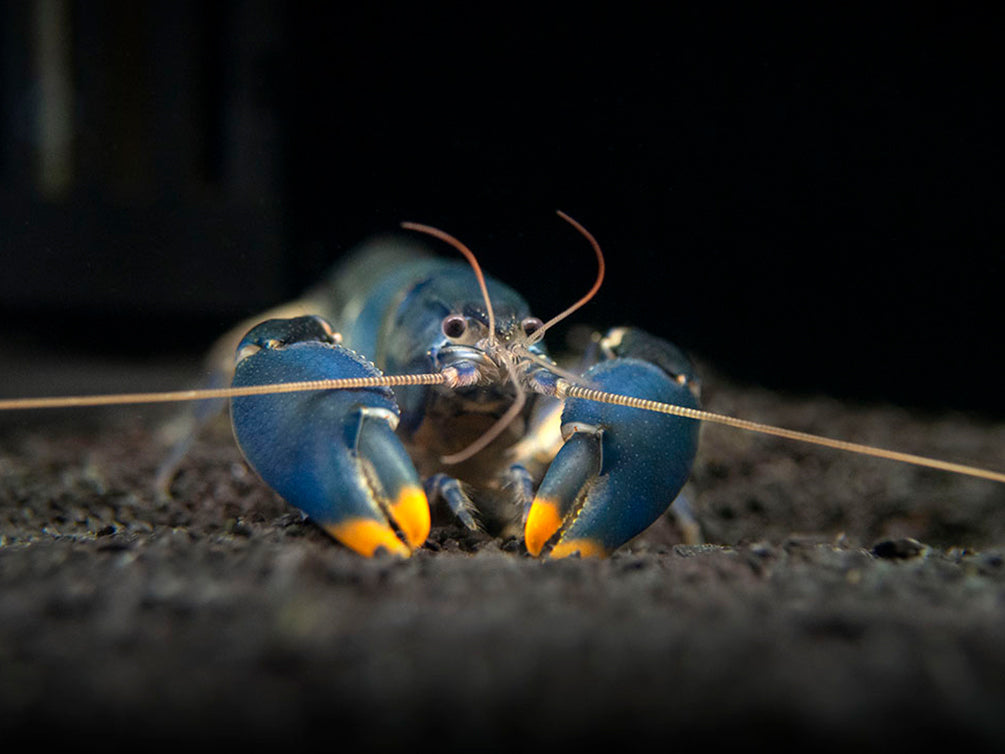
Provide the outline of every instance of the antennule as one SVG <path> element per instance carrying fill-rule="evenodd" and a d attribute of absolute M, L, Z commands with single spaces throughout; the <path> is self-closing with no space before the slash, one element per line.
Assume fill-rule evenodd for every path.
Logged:
<path fill-rule="evenodd" d="M 402 222 L 401 227 L 430 235 L 449 244 L 459 251 L 467 260 L 472 267 L 482 293 L 488 316 L 489 342 L 495 343 L 495 320 L 494 313 L 482 270 L 473 252 L 460 241 L 447 233 L 434 227 L 410 222 Z"/>
<path fill-rule="evenodd" d="M 597 277 L 593 285 L 585 295 L 565 310 L 551 319 L 533 333 L 529 339 L 529 344 L 534 344 L 542 338 L 547 330 L 576 311 L 590 301 L 599 290 L 604 280 L 606 266 L 602 251 L 594 236 L 583 226 L 570 216 L 558 209 L 556 214 L 571 225 L 590 242 L 597 258 L 598 266 Z"/>

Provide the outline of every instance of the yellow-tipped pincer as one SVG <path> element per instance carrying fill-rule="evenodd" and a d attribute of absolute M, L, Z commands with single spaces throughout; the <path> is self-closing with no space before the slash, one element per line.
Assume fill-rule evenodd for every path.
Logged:
<path fill-rule="evenodd" d="M 554 501 L 544 498 L 536 497 L 528 514 L 525 526 L 525 542 L 528 552 L 535 557 L 539 556 L 546 543 L 558 530 L 562 523 L 558 508 Z"/>
<path fill-rule="evenodd" d="M 373 557 L 378 549 L 382 548 L 394 555 L 407 558 L 411 555 L 411 551 L 407 545 L 400 540 L 392 528 L 386 523 L 375 519 L 365 518 L 352 518 L 336 524 L 329 524 L 324 527 L 328 533 L 344 545 L 354 551 L 367 557 Z"/>
<path fill-rule="evenodd" d="M 425 493 L 421 488 L 413 486 L 405 486 L 400 490 L 396 500 L 388 506 L 389 514 L 404 536 L 409 547 L 414 550 L 422 546 L 428 537 L 431 525 L 431 520 L 428 502 Z"/>
<path fill-rule="evenodd" d="M 585 558 L 589 557 L 602 558 L 607 557 L 608 553 L 605 547 L 599 542 L 595 540 L 587 538 L 580 538 L 567 541 L 559 541 L 550 552 L 549 557 L 554 558 L 564 558 L 578 553 L 580 557 Z"/>

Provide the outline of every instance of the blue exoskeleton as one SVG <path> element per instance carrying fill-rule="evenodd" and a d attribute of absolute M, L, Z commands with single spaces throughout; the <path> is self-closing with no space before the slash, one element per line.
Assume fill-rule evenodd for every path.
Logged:
<path fill-rule="evenodd" d="M 274 489 L 332 535 L 365 555 L 371 555 L 379 548 L 405 556 L 425 541 L 430 527 L 429 508 L 416 471 L 394 432 L 401 414 L 389 388 L 374 388 L 363 391 L 351 390 L 312 391 L 237 398 L 232 401 L 232 420 L 245 458 Z M 294 319 L 268 320 L 252 329 L 242 341 L 236 360 L 233 384 L 237 386 L 341 377 L 368 377 L 380 374 L 372 364 L 342 346 L 326 321 L 313 315 Z M 395 524 L 404 541 L 387 525 L 388 518 Z"/>
<path fill-rule="evenodd" d="M 272 318 L 252 328 L 238 344 L 233 384 L 239 386 L 331 377 L 439 372 L 448 376 L 447 385 L 339 390 L 233 398 L 231 411 L 235 436 L 248 462 L 270 486 L 347 546 L 367 556 L 381 549 L 405 556 L 424 542 L 430 527 L 429 499 L 442 499 L 463 523 L 501 533 L 520 525 L 530 554 L 605 556 L 642 532 L 667 510 L 687 480 L 698 443 L 699 422 L 570 397 L 563 407 L 556 395 L 560 375 L 572 378 L 551 361 L 541 339 L 543 325 L 517 291 L 489 277 L 481 282 L 472 265 L 433 256 L 397 238 L 370 243 L 299 301 L 274 313 L 304 316 Z M 697 384 L 691 363 L 671 344 L 635 330 L 617 329 L 594 341 L 592 364 L 576 381 L 599 389 L 697 408 Z"/>

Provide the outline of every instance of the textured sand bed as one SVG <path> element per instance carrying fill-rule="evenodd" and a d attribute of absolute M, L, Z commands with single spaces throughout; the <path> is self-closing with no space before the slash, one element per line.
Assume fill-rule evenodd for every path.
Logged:
<path fill-rule="evenodd" d="M 1001 485 L 706 427 L 689 491 L 709 545 L 685 547 L 671 518 L 606 561 L 537 561 L 526 556 L 520 542 L 470 534 L 450 524 L 435 527 L 428 545 L 408 561 L 358 559 L 304 521 L 247 471 L 223 421 L 200 439 L 176 480 L 172 502 L 156 502 L 150 480 L 165 447 L 157 434 L 167 413 L 155 408 L 4 417 L 0 436 L 0 731 L 42 742 L 57 736 L 120 743 L 222 739 L 271 743 L 306 739 L 511 749 L 533 741 L 661 742 L 668 746 L 719 741 L 811 744 L 835 749 L 864 744 L 1001 745 L 1005 740 L 1005 489 Z M 960 416 L 920 417 L 887 407 L 850 409 L 828 399 L 788 399 L 739 387 L 707 378 L 706 403 L 711 409 L 866 442 L 1002 467 L 1005 427 Z"/>

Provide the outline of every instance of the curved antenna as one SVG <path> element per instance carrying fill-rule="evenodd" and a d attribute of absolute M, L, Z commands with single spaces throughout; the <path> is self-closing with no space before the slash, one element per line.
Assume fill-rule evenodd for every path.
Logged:
<path fill-rule="evenodd" d="M 495 320 L 494 313 L 483 273 L 475 255 L 467 246 L 457 239 L 443 231 L 431 226 L 409 222 L 402 222 L 400 227 L 427 234 L 445 242 L 457 249 L 467 260 L 472 267 L 485 303 L 488 317 L 489 343 L 495 343 Z"/>
<path fill-rule="evenodd" d="M 520 382 L 508 354 L 502 357 L 509 377 L 516 390 L 516 397 L 505 413 L 486 431 L 474 441 L 460 451 L 440 457 L 440 462 L 450 465 L 460 463 L 470 458 L 485 448 L 505 430 L 521 412 L 526 402 L 526 391 Z"/>
<path fill-rule="evenodd" d="M 590 301 L 599 290 L 604 280 L 606 266 L 602 251 L 594 236 L 583 226 L 570 216 L 558 209 L 556 214 L 571 225 L 589 241 L 597 257 L 598 267 L 597 277 L 593 285 L 585 295 L 572 305 L 551 319 L 532 333 L 528 340 L 528 345 L 532 345 L 541 340 L 547 330 L 576 311 Z"/>

